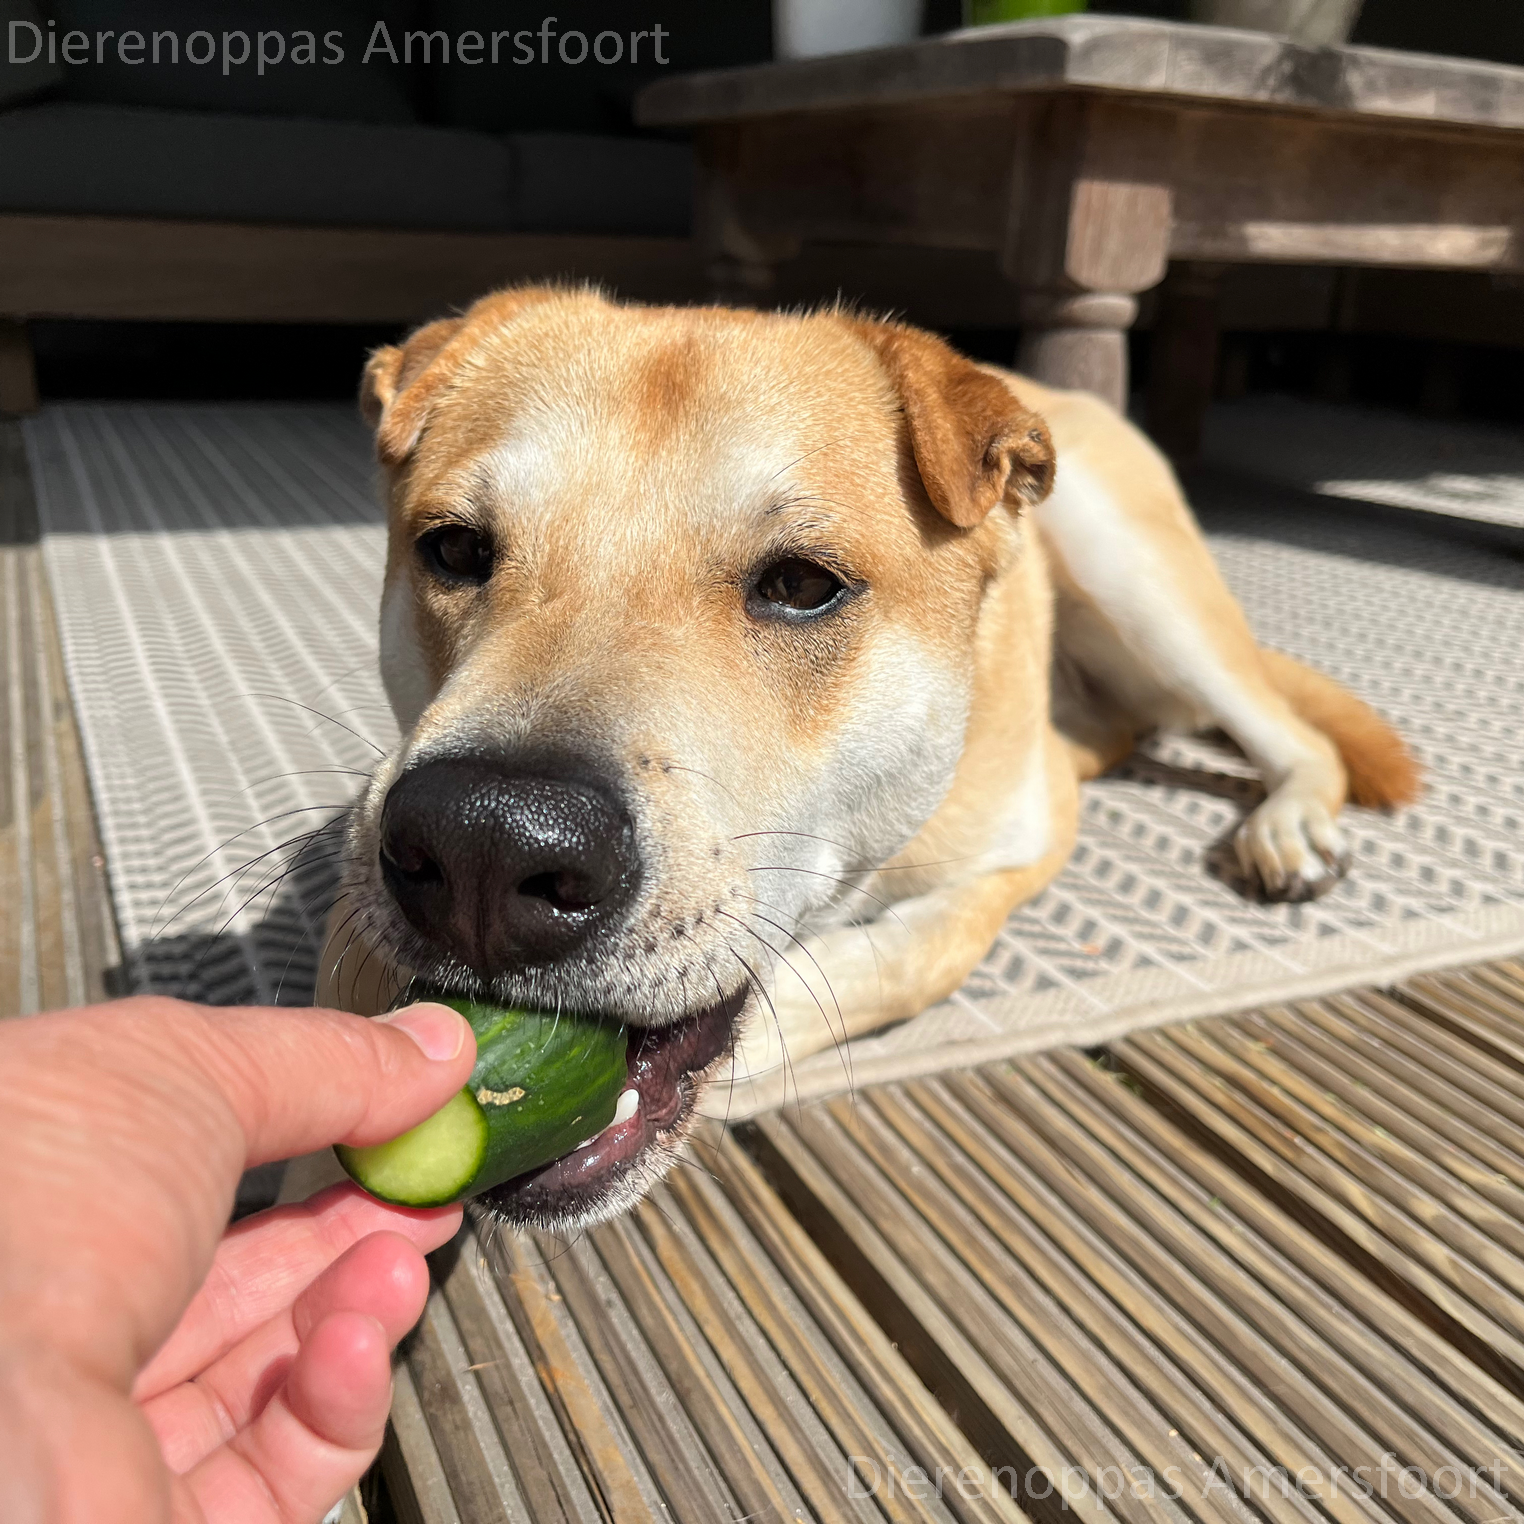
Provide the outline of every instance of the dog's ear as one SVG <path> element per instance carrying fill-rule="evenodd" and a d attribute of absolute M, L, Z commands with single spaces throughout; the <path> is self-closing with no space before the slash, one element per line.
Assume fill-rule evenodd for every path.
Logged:
<path fill-rule="evenodd" d="M 1055 457 L 1049 431 L 1041 419 L 1025 407 L 1000 379 L 977 366 L 931 334 L 894 324 L 861 321 L 857 330 L 876 352 L 900 398 L 918 470 L 931 504 L 953 524 L 967 528 L 979 524 L 1003 499 L 1036 505 L 1052 490 Z"/>
<path fill-rule="evenodd" d="M 434 321 L 415 331 L 399 346 L 385 346 L 373 352 L 364 370 L 360 391 L 360 409 L 365 422 L 375 431 L 378 456 L 384 465 L 395 467 L 403 463 L 417 445 L 432 402 L 452 372 L 449 352 L 455 339 L 510 320 L 527 307 L 563 294 L 550 287 L 521 287 L 494 293 L 477 301 L 463 317 Z"/>
<path fill-rule="evenodd" d="M 425 373 L 463 326 L 465 318 L 437 320 L 414 332 L 401 346 L 383 346 L 372 353 L 363 373 L 360 391 L 360 410 L 365 421 L 375 433 L 378 457 L 388 466 L 398 466 L 413 449 L 421 432 L 429 400 L 443 374 L 432 387 L 420 384 Z"/>

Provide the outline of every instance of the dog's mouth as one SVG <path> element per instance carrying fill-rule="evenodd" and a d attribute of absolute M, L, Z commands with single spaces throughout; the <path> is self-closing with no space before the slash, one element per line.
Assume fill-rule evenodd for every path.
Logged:
<path fill-rule="evenodd" d="M 744 988 L 709 1007 L 660 1028 L 631 1028 L 627 1050 L 627 1081 L 615 1118 L 603 1131 L 557 1159 L 493 1187 L 477 1198 L 479 1204 L 512 1224 L 555 1229 L 605 1217 L 626 1206 L 665 1170 L 668 1152 L 680 1140 L 707 1077 L 730 1052 L 748 991 Z"/>

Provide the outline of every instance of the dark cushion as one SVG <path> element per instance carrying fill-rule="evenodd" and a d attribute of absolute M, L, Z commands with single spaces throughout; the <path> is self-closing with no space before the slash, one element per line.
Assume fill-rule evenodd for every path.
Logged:
<path fill-rule="evenodd" d="M 0 0 L 0 106 L 8 105 L 47 90 L 58 82 L 61 70 L 47 61 L 45 18 L 31 0 Z M 13 45 L 16 59 L 26 61 L 11 62 Z M 38 50 L 36 58 L 31 57 L 34 48 Z"/>
<path fill-rule="evenodd" d="M 394 34 L 411 7 L 406 0 L 240 0 L 236 6 L 209 6 L 205 0 L 137 0 L 129 7 L 116 0 L 43 0 L 57 24 L 59 40 L 71 29 L 86 33 L 90 40 L 87 62 L 67 65 L 57 94 L 72 101 L 397 124 L 415 121 L 411 72 L 379 53 L 364 61 L 368 41 L 378 20 L 388 22 Z M 250 54 L 245 62 L 222 65 L 223 35 L 244 32 Z M 198 64 L 187 59 L 187 42 L 195 32 L 209 33 L 216 49 L 211 61 Z M 145 43 L 139 63 L 125 63 L 118 50 L 124 31 L 139 32 Z M 313 34 L 316 62 L 292 62 L 299 30 Z M 284 48 L 284 59 L 260 70 L 257 39 L 261 32 L 281 34 L 265 44 L 268 57 Z M 169 42 L 163 43 L 158 64 L 153 63 L 152 40 L 155 32 L 175 34 L 179 62 L 172 63 Z M 245 47 L 234 36 L 228 45 L 235 60 Z M 199 58 L 206 50 L 207 41 L 198 38 L 192 49 Z M 329 49 L 323 40 L 330 31 L 342 34 Z M 115 34 L 98 48 L 97 35 L 108 32 Z M 341 50 L 342 62 L 328 62 Z"/>
<path fill-rule="evenodd" d="M 684 236 L 690 227 L 692 166 L 687 146 L 657 141 L 546 133 L 503 137 L 424 126 L 398 127 L 48 102 L 0 112 L 0 211 L 322 225 Z"/>
<path fill-rule="evenodd" d="M 401 127 L 155 110 L 145 108 L 46 102 L 0 112 L 0 211 L 109 215 L 324 225 L 454 229 L 502 229 L 509 226 L 510 152 L 503 142 L 485 135 L 419 126 Z"/>
<path fill-rule="evenodd" d="M 772 55 L 769 0 L 646 0 L 638 6 L 627 0 L 563 0 L 555 6 L 532 0 L 429 0 L 429 26 L 443 30 L 455 44 L 463 31 L 476 30 L 489 44 L 481 64 L 462 63 L 453 51 L 448 65 L 435 59 L 428 69 L 428 110 L 433 121 L 488 131 L 630 132 L 632 95 L 647 82 L 680 71 L 765 61 Z M 659 26 L 664 30 L 661 48 L 667 64 L 657 64 L 653 37 L 640 39 L 638 61 L 631 63 L 631 34 Z M 529 33 L 522 50 L 504 38 L 494 66 L 489 42 L 494 32 Z M 603 57 L 613 59 L 618 41 L 618 61 L 599 63 L 592 49 L 601 32 L 616 34 L 602 42 Z M 538 31 L 547 18 L 555 24 L 543 42 Z M 569 63 L 586 45 L 583 62 Z"/>
<path fill-rule="evenodd" d="M 512 163 L 512 224 L 517 230 L 686 236 L 690 232 L 693 170 L 688 145 L 653 140 L 554 133 L 516 134 L 505 139 Z"/>

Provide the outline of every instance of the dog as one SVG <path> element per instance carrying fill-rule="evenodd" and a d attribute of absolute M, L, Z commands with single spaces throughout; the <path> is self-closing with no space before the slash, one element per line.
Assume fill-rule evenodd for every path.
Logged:
<path fill-rule="evenodd" d="M 637 1112 L 579 1150 L 488 1194 L 502 1218 L 564 1230 L 626 1209 L 670 1164 L 704 1090 L 728 1067 L 752 1074 L 915 1015 L 962 984 L 1014 909 L 1059 873 L 1076 840 L 1080 785 L 1122 760 L 1147 731 L 1220 729 L 1246 753 L 1267 791 L 1235 837 L 1244 877 L 1269 899 L 1307 899 L 1333 886 L 1348 862 L 1337 817 L 1347 799 L 1378 807 L 1413 798 L 1418 772 L 1400 737 L 1366 705 L 1324 676 L 1259 645 L 1213 562 L 1171 468 L 1141 433 L 1104 402 L 970 361 L 927 332 L 839 308 L 806 313 L 636 306 L 585 288 L 504 290 L 371 356 L 361 389 L 390 508 L 380 672 L 403 738 L 359 797 L 347 825 L 349 866 L 324 953 L 322 1001 L 371 1015 L 420 987 L 626 1021 Z"/>

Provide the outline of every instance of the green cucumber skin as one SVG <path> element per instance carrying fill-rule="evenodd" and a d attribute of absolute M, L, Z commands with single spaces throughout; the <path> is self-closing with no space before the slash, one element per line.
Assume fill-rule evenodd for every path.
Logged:
<path fill-rule="evenodd" d="M 337 1148 L 338 1160 L 355 1181 L 379 1199 L 419 1209 L 462 1201 L 557 1158 L 596 1135 L 612 1120 L 627 1079 L 625 1029 L 598 1022 L 447 999 L 442 1001 L 469 1020 L 477 1039 L 477 1058 L 467 1085 L 458 1093 L 484 1122 L 485 1136 L 474 1161 L 461 1157 L 461 1169 L 449 1178 L 465 1182 L 449 1194 L 432 1195 L 415 1175 L 416 1186 L 398 1193 L 376 1189 L 383 1178 L 395 1178 L 398 1155 L 392 1145 L 388 1176 L 380 1175 L 374 1161 L 377 1149 Z M 402 1145 L 404 1161 L 414 1145 L 410 1136 Z"/>
<path fill-rule="evenodd" d="M 477 1060 L 466 1088 L 481 1108 L 488 1124 L 488 1142 L 476 1174 L 456 1199 L 465 1199 L 563 1155 L 602 1130 L 612 1120 L 627 1079 L 625 1030 L 605 1023 L 494 1007 L 452 999 L 445 1002 L 469 1020 L 477 1036 Z M 496 1102 L 489 1097 L 521 1089 L 525 1095 L 511 1102 Z"/>

